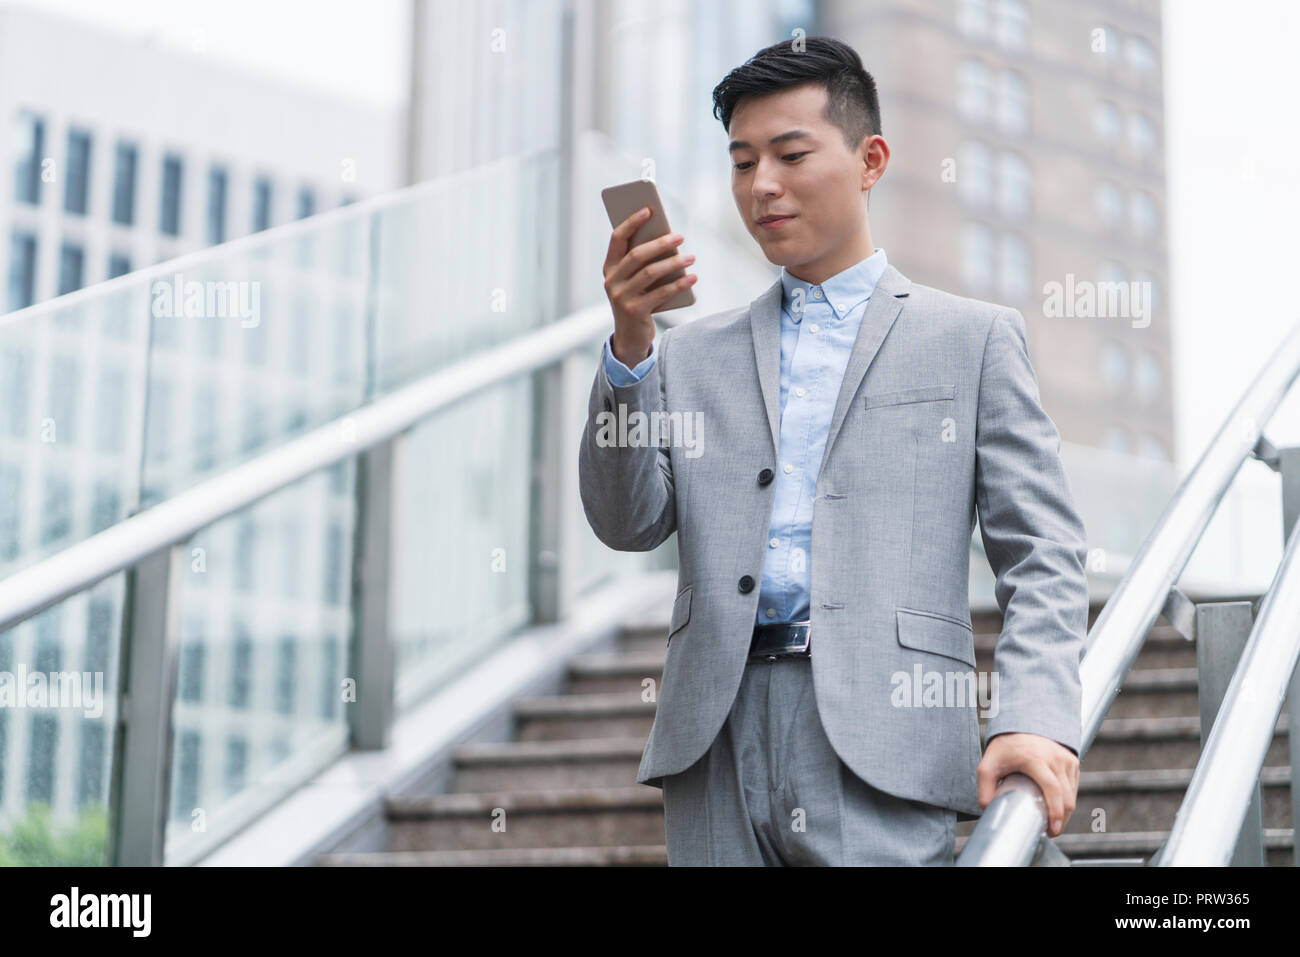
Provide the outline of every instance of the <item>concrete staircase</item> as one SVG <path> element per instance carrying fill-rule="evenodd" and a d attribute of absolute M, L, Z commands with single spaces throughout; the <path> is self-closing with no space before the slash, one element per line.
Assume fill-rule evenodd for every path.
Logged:
<path fill-rule="evenodd" d="M 640 700 L 644 680 L 661 681 L 667 618 L 623 628 L 616 650 L 580 656 L 570 664 L 567 694 L 517 700 L 514 711 L 514 741 L 458 747 L 448 793 L 387 799 L 384 852 L 323 854 L 317 863 L 328 866 L 637 866 L 666 864 L 661 791 L 635 783 L 635 775 L 654 714 L 655 703 Z M 1082 766 L 1078 806 L 1057 846 L 1079 863 L 1151 857 L 1168 833 L 1199 753 L 1195 648 L 1168 625 L 1157 624 Z M 1293 850 L 1285 713 L 1277 728 L 1262 777 L 1266 853 L 1269 865 L 1291 865 Z M 997 612 L 974 615 L 978 669 L 990 670 L 1001 617 Z M 976 822 L 958 823 L 958 851 Z"/>

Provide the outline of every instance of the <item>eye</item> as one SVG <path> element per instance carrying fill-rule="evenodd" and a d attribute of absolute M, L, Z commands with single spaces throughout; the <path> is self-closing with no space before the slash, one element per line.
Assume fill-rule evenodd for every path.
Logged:
<path fill-rule="evenodd" d="M 811 151 L 804 151 L 799 153 L 785 154 L 782 159 L 788 161 L 797 161 Z M 751 162 L 747 161 L 741 163 L 733 164 L 733 168 L 738 171 L 743 171 L 754 164 Z"/>

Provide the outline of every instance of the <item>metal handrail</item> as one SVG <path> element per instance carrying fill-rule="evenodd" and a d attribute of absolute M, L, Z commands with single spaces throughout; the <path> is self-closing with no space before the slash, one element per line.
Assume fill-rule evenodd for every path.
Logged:
<path fill-rule="evenodd" d="M 1262 368 L 1181 484 L 1089 632 L 1080 669 L 1082 689 L 1082 730 L 1080 760 L 1093 742 L 1109 708 L 1190 557 L 1243 462 L 1259 445 L 1262 427 L 1271 418 L 1300 373 L 1300 326 L 1298 322 Z M 1003 781 L 957 859 L 960 866 L 1028 865 L 1046 835 L 1046 814 L 1038 787 L 1024 788 L 1025 775 L 1013 774 Z"/>
<path fill-rule="evenodd" d="M 407 430 L 431 414 L 494 385 L 548 367 L 609 332 L 612 321 L 607 304 L 589 307 L 508 343 L 463 360 L 449 368 L 431 374 L 172 497 L 78 543 L 0 580 L 0 632 L 5 630 L 168 547 L 188 540 L 193 534 L 318 471 L 342 462 Z"/>
<path fill-rule="evenodd" d="M 1161 866 L 1226 866 L 1232 857 L 1247 810 L 1255 790 L 1300 653 L 1300 543 L 1300 537 L 1293 529 L 1279 569 L 1261 604 L 1246 645 L 1211 730 L 1168 839 L 1155 864 Z"/>

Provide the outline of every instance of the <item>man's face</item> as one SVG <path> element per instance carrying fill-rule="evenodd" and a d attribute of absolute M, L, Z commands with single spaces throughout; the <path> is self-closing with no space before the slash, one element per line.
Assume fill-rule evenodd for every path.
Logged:
<path fill-rule="evenodd" d="M 771 94 L 743 98 L 733 111 L 730 127 L 733 196 L 742 219 L 770 262 L 789 268 L 804 281 L 821 282 L 873 253 L 866 223 L 865 192 L 883 174 L 889 151 L 880 137 L 869 137 L 856 152 L 847 148 L 841 130 L 822 117 L 828 95 L 821 84 L 810 83 Z M 771 225 L 760 224 L 760 219 L 775 215 L 790 216 Z"/>

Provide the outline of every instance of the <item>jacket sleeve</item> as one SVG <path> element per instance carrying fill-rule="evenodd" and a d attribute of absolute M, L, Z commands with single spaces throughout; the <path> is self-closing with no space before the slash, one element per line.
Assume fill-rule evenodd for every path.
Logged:
<path fill-rule="evenodd" d="M 1079 754 L 1082 733 L 1080 663 L 1087 623 L 1086 532 L 1074 505 L 1061 459 L 1059 432 L 1040 404 L 1037 380 L 1029 360 L 1024 319 L 1017 310 L 1005 310 L 994 318 L 985 344 L 979 390 L 976 443 L 976 504 L 985 551 L 996 578 L 995 596 L 1003 615 L 1003 628 L 995 646 L 994 665 L 998 683 L 997 711 L 988 719 L 987 738 L 1010 732 L 1029 732 L 1049 738 Z"/>
<path fill-rule="evenodd" d="M 660 420 L 650 414 L 666 410 L 662 375 L 672 328 L 659 332 L 657 348 L 631 372 L 620 362 L 615 377 L 620 369 L 638 377 L 624 385 L 611 380 L 607 360 L 613 360 L 608 339 L 603 346 L 602 356 L 590 394 L 587 417 L 579 453 L 579 489 L 587 521 L 599 540 L 611 548 L 622 551 L 652 551 L 677 529 L 673 475 L 669 450 L 652 434 L 651 423 Z M 631 415 L 636 412 L 645 413 L 644 428 L 636 433 Z M 620 443 L 620 435 L 644 440 Z"/>

